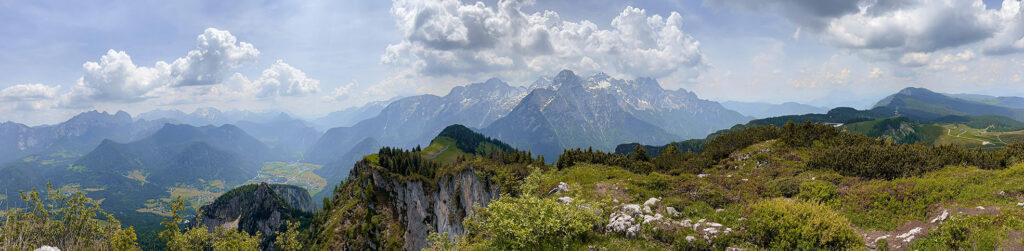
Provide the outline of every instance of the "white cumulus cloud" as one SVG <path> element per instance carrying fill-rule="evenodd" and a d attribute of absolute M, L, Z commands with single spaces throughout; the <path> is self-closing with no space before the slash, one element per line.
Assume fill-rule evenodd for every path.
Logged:
<path fill-rule="evenodd" d="M 263 71 L 261 76 L 256 80 L 251 82 L 252 90 L 255 90 L 257 95 L 261 97 L 288 96 L 304 96 L 315 93 L 320 91 L 320 81 L 316 79 L 308 78 L 304 72 L 289 65 L 282 60 L 278 60 L 275 64 Z"/>
<path fill-rule="evenodd" d="M 79 103 L 94 101 L 119 102 L 135 102 L 153 97 L 152 92 L 156 89 L 183 86 L 220 84 L 229 72 L 245 63 L 253 61 L 260 54 L 251 43 L 239 42 L 229 31 L 208 28 L 197 39 L 197 48 L 188 52 L 185 57 L 176 59 L 170 63 L 159 61 L 150 67 L 136 65 L 125 51 L 110 50 L 100 58 L 99 62 L 87 62 L 83 64 L 84 74 L 71 89 L 68 99 L 73 105 L 84 105 Z"/>
<path fill-rule="evenodd" d="M 926 53 L 907 53 L 902 56 L 899 60 L 901 64 L 909 66 L 922 66 L 927 64 L 930 58 L 930 54 Z"/>
<path fill-rule="evenodd" d="M 915 53 L 930 53 L 945 49 L 983 43 L 985 54 L 1002 54 L 1024 51 L 1024 13 L 1021 0 L 1005 0 L 1000 8 L 989 8 L 980 0 L 802 0 L 798 1 L 778 0 L 709 0 L 712 5 L 735 7 L 758 11 L 775 11 L 801 28 L 815 33 L 835 47 L 851 50 L 875 59 L 890 60 L 906 64 L 907 60 L 913 61 L 920 55 Z"/>
<path fill-rule="evenodd" d="M 3 110 L 13 110 L 32 111 L 50 108 L 56 105 L 55 99 L 61 86 L 51 86 L 37 83 L 35 84 L 20 84 L 7 87 L 0 90 L 0 107 Z"/>
<path fill-rule="evenodd" d="M 7 101 L 28 101 L 47 100 L 55 98 L 60 87 L 61 86 L 52 86 L 36 83 L 38 84 L 21 84 L 10 86 L 0 90 L 0 100 Z"/>
<path fill-rule="evenodd" d="M 332 101 L 338 101 L 348 97 L 352 91 L 353 86 L 355 86 L 358 82 L 352 81 L 347 84 L 339 86 L 334 89 L 328 94 L 322 97 L 322 100 L 329 102 Z"/>
<path fill-rule="evenodd" d="M 672 11 L 669 16 L 649 15 L 643 9 L 627 7 L 611 21 L 610 29 L 602 29 L 592 22 L 585 20 L 574 22 L 561 19 L 558 13 L 550 10 L 531 13 L 524 13 L 522 7 L 533 5 L 532 1 L 500 0 L 494 8 L 481 2 L 466 4 L 457 0 L 395 0 L 391 12 L 404 38 L 401 42 L 389 45 L 381 59 L 383 63 L 412 67 L 418 73 L 428 76 L 457 76 L 467 74 L 492 76 L 496 73 L 527 75 L 546 74 L 564 68 L 586 71 L 600 71 L 637 76 L 661 77 L 673 74 L 696 75 L 706 65 L 697 40 L 683 32 L 681 14 Z"/>

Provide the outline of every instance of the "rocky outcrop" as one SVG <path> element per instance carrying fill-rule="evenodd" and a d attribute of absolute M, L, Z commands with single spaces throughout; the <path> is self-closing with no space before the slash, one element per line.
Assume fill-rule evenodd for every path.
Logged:
<path fill-rule="evenodd" d="M 372 205 L 376 207 L 388 206 L 395 212 L 399 222 L 404 223 L 404 239 L 403 250 L 420 250 L 429 244 L 426 239 L 431 230 L 441 233 L 448 233 L 453 236 L 459 236 L 467 234 L 461 220 L 475 207 L 485 207 L 500 196 L 500 190 L 497 185 L 491 184 L 485 179 L 479 176 L 471 169 L 466 169 L 437 179 L 436 188 L 417 180 L 409 180 L 394 176 L 381 170 L 362 164 L 357 164 L 353 172 L 353 176 L 357 173 L 369 173 L 371 177 L 368 181 L 375 187 L 386 191 L 391 199 L 389 205 Z"/>
<path fill-rule="evenodd" d="M 261 183 L 259 184 L 249 184 L 234 189 L 219 197 L 211 204 L 201 207 L 202 214 L 198 216 L 193 222 L 199 222 L 211 231 L 218 226 L 226 228 L 236 228 L 251 234 L 262 233 L 263 240 L 261 246 L 265 248 L 270 246 L 277 233 L 287 221 L 297 221 L 310 218 L 313 210 L 313 204 L 308 192 L 300 187 L 290 185 Z"/>
<path fill-rule="evenodd" d="M 273 189 L 274 193 L 281 197 L 285 202 L 285 203 L 302 212 L 310 213 L 314 212 L 314 208 L 312 200 L 308 191 L 301 187 L 288 185 L 270 185 L 269 187 Z"/>
<path fill-rule="evenodd" d="M 645 225 L 653 229 L 667 229 L 690 228 L 706 241 L 710 243 L 715 238 L 723 234 L 731 233 L 733 230 L 718 223 L 709 221 L 705 219 L 701 219 L 695 222 L 689 219 L 685 219 L 681 221 L 674 220 L 670 217 L 677 217 L 681 214 L 672 207 L 666 207 L 662 210 L 658 205 L 662 199 L 657 198 L 650 198 L 641 205 L 635 204 L 624 204 L 616 207 L 616 211 L 612 212 L 610 216 L 609 223 L 605 226 L 606 234 L 619 234 L 628 238 L 635 238 L 644 234 Z M 688 236 L 684 239 L 691 243 L 699 239 L 698 237 Z M 665 212 L 668 216 L 661 215 L 661 211 Z"/>

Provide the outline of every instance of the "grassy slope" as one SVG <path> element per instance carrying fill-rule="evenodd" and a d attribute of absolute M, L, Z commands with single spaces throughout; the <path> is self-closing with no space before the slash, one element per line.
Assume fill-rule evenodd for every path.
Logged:
<path fill-rule="evenodd" d="M 430 145 L 422 149 L 422 156 L 428 159 L 436 161 L 440 163 L 450 163 L 456 160 L 460 156 L 465 157 L 469 157 L 473 155 L 463 151 L 456 146 L 456 140 L 449 137 L 439 136 L 432 141 Z M 475 149 L 479 152 L 488 153 L 502 149 L 502 147 L 489 142 L 479 142 Z"/>
<path fill-rule="evenodd" d="M 925 125 L 916 123 L 904 118 L 899 117 L 895 118 L 887 118 L 847 124 L 842 127 L 842 129 L 855 133 L 872 137 L 882 137 L 891 139 L 898 143 L 912 144 L 915 143 L 923 143 L 929 145 L 933 144 L 940 136 L 944 131 L 940 126 L 934 125 Z"/>
<path fill-rule="evenodd" d="M 455 160 L 459 156 L 466 156 L 468 155 L 456 147 L 456 142 L 454 139 L 447 137 L 437 137 L 432 141 L 430 145 L 422 149 L 422 156 L 426 157 L 426 158 L 438 161 L 442 163 L 449 163 Z"/>
<path fill-rule="evenodd" d="M 682 213 L 676 220 L 689 219 L 693 220 L 704 219 L 736 228 L 742 226 L 742 220 L 749 205 L 766 198 L 783 197 L 798 198 L 800 184 L 816 180 L 836 185 L 838 193 L 835 198 L 825 203 L 853 223 L 855 228 L 864 231 L 891 231 L 912 220 L 927 221 L 936 208 L 966 208 L 999 206 L 1005 214 L 1024 217 L 1024 212 L 1016 204 L 1024 193 L 1024 163 L 1002 170 L 982 170 L 977 168 L 952 166 L 916 177 L 885 181 L 842 176 L 834 172 L 809 169 L 803 164 L 809 155 L 806 149 L 787 149 L 772 140 L 751 146 L 734 154 L 706 172 L 704 177 L 690 174 L 675 176 L 652 173 L 647 175 L 632 173 L 620 167 L 591 164 L 578 164 L 574 167 L 546 173 L 539 192 L 545 193 L 562 181 L 570 185 L 570 193 L 546 196 L 550 198 L 568 196 L 578 200 L 590 201 L 602 208 L 617 204 L 613 200 L 628 204 L 641 204 L 649 198 L 662 198 L 661 205 L 674 207 Z M 590 245 L 606 246 L 625 249 L 651 249 L 672 248 L 666 243 L 638 241 L 594 232 L 585 242 L 573 246 L 585 248 Z M 1011 237 L 997 234 L 992 241 L 1002 242 Z M 684 229 L 680 235 L 694 235 L 690 229 Z M 1024 226 L 1011 227 L 1015 232 Z"/>
<path fill-rule="evenodd" d="M 997 149 L 1011 143 L 1024 141 L 1024 130 L 1005 132 L 993 131 L 986 129 L 981 129 L 973 128 L 962 124 L 950 125 L 942 125 L 943 131 L 939 138 L 935 141 L 935 145 L 957 145 L 970 148 Z M 988 144 L 983 143 L 988 141 Z"/>

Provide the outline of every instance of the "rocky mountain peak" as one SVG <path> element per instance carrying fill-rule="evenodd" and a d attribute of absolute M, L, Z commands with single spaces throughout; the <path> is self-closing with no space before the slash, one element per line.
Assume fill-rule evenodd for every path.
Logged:
<path fill-rule="evenodd" d="M 214 202 L 201 208 L 202 213 L 195 222 L 199 222 L 211 231 L 218 226 L 238 229 L 251 234 L 261 233 L 262 239 L 261 247 L 270 247 L 278 231 L 283 228 L 286 221 L 297 221 L 310 218 L 313 208 L 312 200 L 307 191 L 300 187 L 289 185 L 260 183 L 245 185 L 234 189 L 217 198 Z"/>
<path fill-rule="evenodd" d="M 579 78 L 573 71 L 567 70 L 562 70 L 557 74 L 553 80 L 553 82 L 560 83 L 564 83 L 579 82 Z"/>
<path fill-rule="evenodd" d="M 67 121 L 63 124 L 98 124 L 129 123 L 133 122 L 131 116 L 127 113 L 123 111 L 119 111 L 114 114 L 111 114 L 105 111 L 103 113 L 96 110 L 92 110 L 78 114 Z"/>
<path fill-rule="evenodd" d="M 926 88 L 914 87 L 907 87 L 898 92 L 898 94 L 907 95 L 921 95 L 938 94 Z"/>

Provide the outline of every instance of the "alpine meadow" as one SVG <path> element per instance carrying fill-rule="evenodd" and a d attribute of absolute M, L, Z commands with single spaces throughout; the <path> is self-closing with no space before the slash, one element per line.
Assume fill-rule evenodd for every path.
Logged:
<path fill-rule="evenodd" d="M 287 250 L 918 250 L 1024 250 L 1024 0 L 561 0 L 137 1 L 0 1 L 0 250 Z"/>

